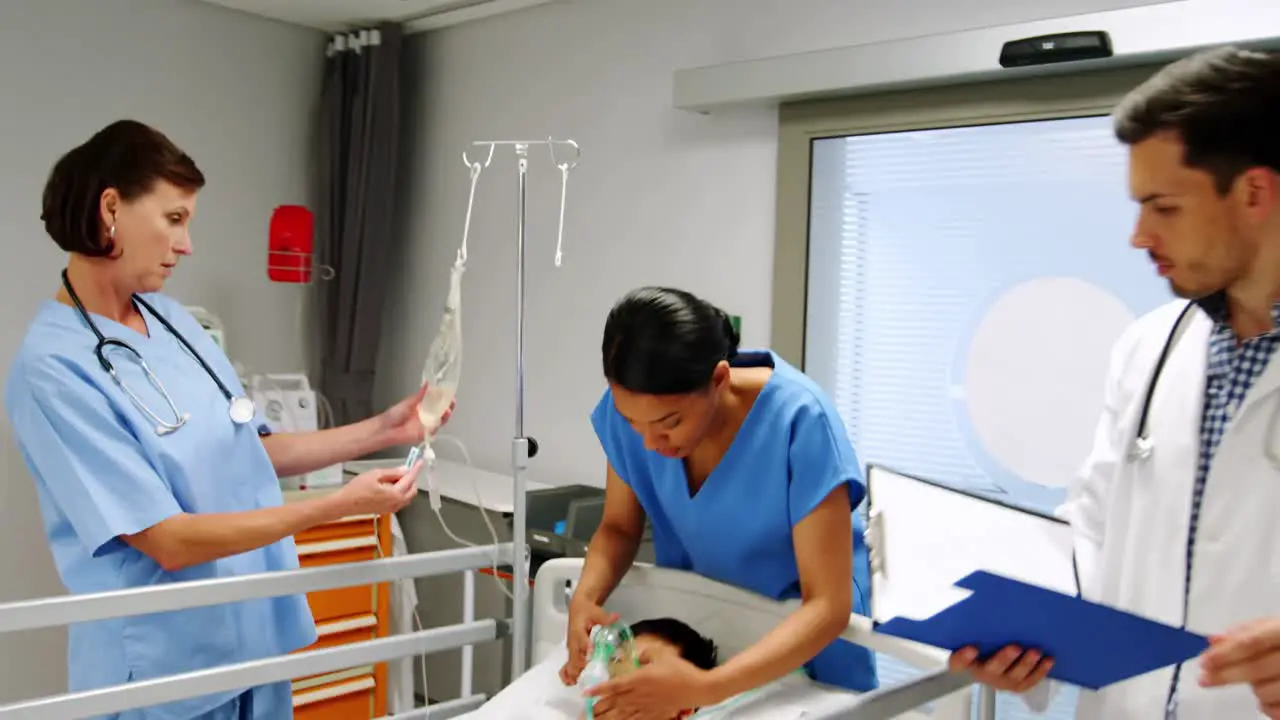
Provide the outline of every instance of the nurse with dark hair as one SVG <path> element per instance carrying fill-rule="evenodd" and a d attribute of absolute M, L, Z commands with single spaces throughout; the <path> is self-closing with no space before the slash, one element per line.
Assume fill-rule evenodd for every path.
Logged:
<path fill-rule="evenodd" d="M 625 295 L 608 314 L 602 339 L 603 370 L 609 386 L 592 414 L 592 422 L 608 462 L 604 515 L 588 549 L 583 571 L 570 604 L 569 659 L 561 673 L 564 683 L 575 683 L 586 662 L 590 627 L 617 619 L 601 608 L 634 561 L 647 517 L 650 522 L 657 565 L 686 570 L 779 600 L 801 599 L 798 609 L 756 644 L 709 670 L 673 656 L 596 687 L 596 716 L 602 720 L 662 718 L 682 709 L 710 706 L 803 667 L 815 681 L 863 692 L 878 686 L 872 652 L 840 639 L 852 612 L 868 614 L 869 569 L 860 518 L 852 512 L 866 494 L 860 463 L 833 403 L 817 384 L 769 350 L 740 350 L 737 332 L 725 312 L 686 291 L 648 286 Z"/>

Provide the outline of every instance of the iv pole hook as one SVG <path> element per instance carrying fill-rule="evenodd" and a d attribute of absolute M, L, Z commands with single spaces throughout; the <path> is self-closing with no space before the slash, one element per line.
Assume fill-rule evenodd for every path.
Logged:
<path fill-rule="evenodd" d="M 562 263 L 562 254 L 565 208 L 569 172 L 575 167 L 580 158 L 581 152 L 577 143 L 571 139 L 562 141 L 558 141 L 549 136 L 547 142 L 552 162 L 560 171 L 562 183 L 559 213 L 559 221 L 554 263 L 556 267 L 560 267 Z M 562 162 L 557 158 L 555 148 L 557 144 L 567 145 L 574 151 L 574 157 L 571 161 Z"/>
<path fill-rule="evenodd" d="M 464 164 L 468 167 L 470 175 L 470 190 L 464 227 L 462 243 L 458 251 L 455 262 L 460 265 L 465 264 L 467 259 L 467 245 L 477 182 L 479 176 L 483 170 L 489 167 L 495 151 L 496 143 L 488 143 L 489 149 L 487 158 L 483 163 L 471 161 L 465 148 L 462 153 Z"/>
<path fill-rule="evenodd" d="M 478 163 L 474 163 L 470 160 L 466 150 L 464 149 L 462 153 L 464 164 L 469 168 L 479 165 L 483 169 L 487 169 L 491 163 L 494 155 L 496 144 L 494 143 L 488 143 L 488 155 L 483 164 Z"/>
<path fill-rule="evenodd" d="M 581 154 L 580 146 L 572 139 L 564 140 L 556 140 L 552 137 L 548 137 L 547 143 L 552 162 L 557 168 L 563 171 L 575 169 Z M 560 162 L 556 155 L 555 147 L 557 144 L 562 145 L 566 145 L 572 149 L 574 155 L 572 160 L 567 162 Z"/>

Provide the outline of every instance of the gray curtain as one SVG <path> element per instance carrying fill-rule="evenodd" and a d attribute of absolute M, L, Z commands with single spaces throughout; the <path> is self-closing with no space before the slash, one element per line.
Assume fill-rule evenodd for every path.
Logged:
<path fill-rule="evenodd" d="M 403 32 L 401 25 L 384 24 L 373 30 L 334 36 L 327 52 L 320 121 L 320 181 L 317 217 L 317 262 L 333 269 L 332 279 L 316 279 L 319 389 L 332 405 L 335 425 L 363 419 L 373 414 L 372 394 L 389 270 L 400 249 L 392 220 L 400 126 L 400 75 Z"/>

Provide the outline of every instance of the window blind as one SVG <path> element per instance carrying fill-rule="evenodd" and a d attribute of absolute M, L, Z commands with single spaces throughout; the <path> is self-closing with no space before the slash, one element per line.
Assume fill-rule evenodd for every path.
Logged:
<path fill-rule="evenodd" d="M 1114 140 L 1106 116 L 850 136 L 815 141 L 812 150 L 805 368 L 832 396 L 861 460 L 1042 511 L 1059 505 L 1076 465 L 1084 459 L 1100 406 L 1103 370 L 1110 344 L 1127 321 L 1169 299 L 1168 291 L 1151 270 L 1145 256 L 1127 245 L 1135 212 L 1126 189 L 1126 150 Z M 1000 720 L 1046 717 L 1069 720 L 1074 710 L 1075 693 L 1062 693 L 1048 715 L 1032 715 L 1016 697 L 1000 697 Z M 917 673 L 883 655 L 879 660 L 882 682 L 893 683 Z M 1084 376 L 1056 377 L 1049 369 L 1078 365 Z M 1053 389 L 1064 384 L 1072 391 L 1056 397 Z M 1099 307 L 1109 312 L 1110 325 L 1100 319 Z"/>

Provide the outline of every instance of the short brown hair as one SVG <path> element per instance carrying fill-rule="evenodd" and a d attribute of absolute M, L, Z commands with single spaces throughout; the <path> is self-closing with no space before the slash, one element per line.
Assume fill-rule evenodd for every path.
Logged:
<path fill-rule="evenodd" d="M 1167 66 L 1130 93 L 1118 105 L 1113 114 L 1115 135 L 1123 144 L 1135 145 L 1163 131 L 1175 131 L 1185 146 L 1184 165 L 1211 173 L 1219 193 L 1226 194 L 1238 176 L 1252 167 L 1266 167 L 1280 173 L 1280 54 L 1259 52 L 1228 46 L 1204 50 Z"/>
<path fill-rule="evenodd" d="M 158 130 L 134 120 L 119 120 L 100 130 L 87 141 L 63 155 L 53 166 L 44 188 L 41 218 L 49 235 L 63 251 L 104 258 L 114 253 L 114 243 L 104 233 L 99 214 L 99 205 L 102 193 L 113 187 L 127 203 L 152 191 L 157 181 L 163 180 L 188 192 L 195 192 L 204 187 L 205 178 L 193 160 Z"/>

